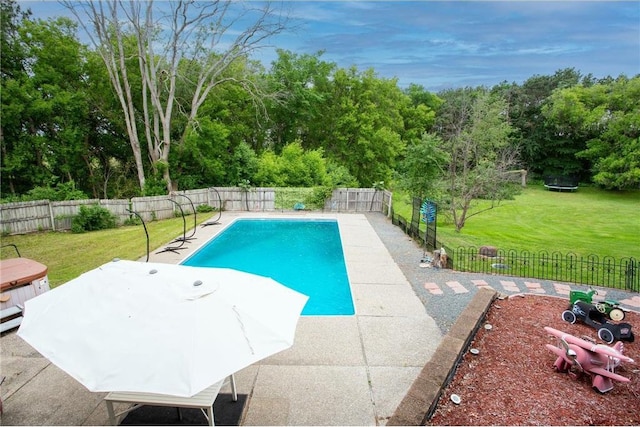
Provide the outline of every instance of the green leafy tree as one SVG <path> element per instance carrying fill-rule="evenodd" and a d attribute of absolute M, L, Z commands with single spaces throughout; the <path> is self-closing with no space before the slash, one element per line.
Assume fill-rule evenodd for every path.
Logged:
<path fill-rule="evenodd" d="M 230 147 L 237 147 L 243 142 L 248 144 L 253 151 L 259 152 L 265 145 L 268 114 L 266 105 L 274 96 L 267 87 L 268 83 L 264 81 L 264 70 L 261 64 L 253 61 L 244 62 L 238 61 L 237 66 L 229 70 L 230 77 L 228 82 L 215 88 L 207 98 L 206 104 L 214 103 L 214 108 L 207 108 L 207 114 L 219 122 L 224 124 L 229 132 L 228 138 Z M 260 89 L 261 95 L 253 94 L 246 90 L 245 86 L 235 82 L 239 75 L 246 79 L 251 79 L 254 85 L 264 89 Z M 236 77 L 231 73 L 237 73 Z M 261 98 L 256 100 L 257 95 Z M 235 70 L 241 68 L 240 72 Z"/>
<path fill-rule="evenodd" d="M 323 52 L 319 52 L 313 55 L 307 54 L 300 55 L 284 50 L 277 50 L 278 57 L 272 64 L 269 74 L 269 80 L 272 86 L 271 92 L 279 95 L 269 102 L 270 134 L 269 140 L 271 148 L 278 152 L 286 145 L 296 140 L 301 140 L 304 147 L 308 149 L 320 148 L 318 134 L 326 122 L 322 114 L 324 104 L 327 102 L 331 85 L 330 78 L 336 67 L 335 63 L 330 63 L 320 60 Z"/>
<path fill-rule="evenodd" d="M 5 198 L 8 193 L 14 195 L 22 193 L 33 186 L 32 180 L 38 175 L 38 161 L 37 154 L 26 137 L 24 131 L 27 115 L 25 110 L 30 98 L 23 88 L 28 79 L 25 67 L 28 55 L 27 46 L 23 43 L 19 30 L 25 21 L 30 20 L 30 11 L 23 12 L 18 4 L 13 1 L 1 0 L 0 5 L 1 20 L 0 33 L 0 48 L 1 104 L 0 117 L 1 171 L 2 178 L 1 183 L 2 194 Z"/>
<path fill-rule="evenodd" d="M 351 182 L 353 177 L 359 182 L 371 182 L 389 179 L 405 145 L 419 141 L 423 132 L 430 129 L 434 121 L 435 109 L 442 102 L 436 97 L 415 84 L 406 93 L 399 89 L 395 80 L 379 79 L 371 69 L 361 73 L 354 67 L 347 69 L 338 69 L 334 63 L 329 63 L 321 60 L 322 52 L 312 55 L 298 55 L 280 49 L 278 59 L 274 62 L 269 75 L 275 92 L 279 93 L 279 98 L 270 104 L 269 116 L 271 120 L 269 146 L 279 153 L 282 148 L 296 139 L 300 140 L 306 150 L 322 148 L 327 159 L 337 165 L 347 168 L 349 177 L 345 180 Z"/>
<path fill-rule="evenodd" d="M 585 141 L 560 130 L 546 119 L 542 111 L 552 93 L 556 90 L 571 87 L 579 83 L 581 76 L 579 72 L 572 68 L 557 70 L 552 76 L 540 75 L 535 75 L 526 80 L 521 86 L 504 83 L 494 88 L 493 92 L 502 97 L 507 103 L 507 112 L 514 130 L 512 143 L 519 152 L 523 166 L 535 175 L 562 175 L 584 177 L 588 176 L 588 165 L 575 157 L 575 153 L 583 149 Z"/>
<path fill-rule="evenodd" d="M 135 164 L 132 156 L 122 115 L 118 111 L 120 107 L 111 87 L 107 73 L 101 58 L 94 52 L 88 52 L 85 65 L 88 79 L 87 97 L 89 110 L 86 139 L 86 152 L 83 157 L 88 166 L 89 175 L 83 185 L 87 192 L 95 198 L 124 198 L 138 196 L 142 193 L 137 182 Z"/>
<path fill-rule="evenodd" d="M 35 131 L 33 137 L 41 148 L 45 163 L 51 174 L 65 180 L 83 182 L 87 176 L 86 163 L 83 157 L 87 150 L 85 137 L 88 132 L 88 124 L 89 110 L 87 92 L 84 48 L 76 38 L 76 25 L 66 17 L 50 21 L 26 22 L 22 29 L 23 40 L 30 48 L 30 86 L 28 91 L 39 95 L 30 106 L 31 123 Z"/>
<path fill-rule="evenodd" d="M 427 91 L 422 85 L 410 84 L 408 88 L 403 91 L 410 98 L 411 103 L 403 108 L 401 113 L 403 117 L 404 125 L 403 140 L 408 144 L 420 141 L 424 133 L 431 131 L 435 120 L 436 113 L 443 101 L 436 95 Z"/>
<path fill-rule="evenodd" d="M 278 156 L 273 150 L 266 150 L 258 157 L 258 169 L 255 176 L 255 182 L 262 186 L 270 186 L 281 187 L 285 186 L 285 177 L 282 177 Z"/>
<path fill-rule="evenodd" d="M 378 79 L 372 69 L 359 74 L 353 66 L 350 70 L 338 69 L 333 77 L 333 88 L 328 102 L 324 104 L 323 116 L 325 120 L 324 130 L 320 136 L 326 157 L 349 168 L 350 173 L 361 183 L 366 183 L 390 180 L 397 161 L 405 148 L 405 143 L 402 139 L 404 123 L 401 111 L 411 100 L 398 88 L 395 80 Z"/>
<path fill-rule="evenodd" d="M 13 63 L 6 59 L 7 73 L 2 73 L 2 158 L 3 192 L 22 193 L 36 186 L 48 186 L 67 181 L 76 181 L 83 190 L 90 174 L 87 136 L 90 132 L 91 121 L 89 111 L 87 76 L 85 65 L 86 52 L 75 36 L 76 26 L 71 20 L 64 18 L 46 21 L 33 21 L 22 15 L 21 21 L 16 21 L 20 15 L 16 9 L 11 23 L 3 34 L 3 44 L 15 46 L 15 51 L 8 55 Z M 3 14 L 10 18 L 10 4 L 3 2 Z"/>
<path fill-rule="evenodd" d="M 356 178 L 351 174 L 346 166 L 337 164 L 337 163 L 329 159 L 328 158 L 327 162 L 327 182 L 326 186 L 332 188 L 344 187 L 347 188 L 351 187 L 353 188 L 358 187 L 358 182 Z"/>
<path fill-rule="evenodd" d="M 440 126 L 443 131 L 444 147 L 450 158 L 443 184 L 446 197 L 440 202 L 450 213 L 457 231 L 461 230 L 469 218 L 494 207 L 510 193 L 506 192 L 508 176 L 507 172 L 517 164 L 517 152 L 513 149 L 509 138 L 512 130 L 505 113 L 507 103 L 500 97 L 491 95 L 487 90 L 467 88 L 447 91 L 440 95 L 445 101 L 440 119 Z M 491 204 L 487 207 L 478 203 L 479 199 L 491 200 Z"/>
<path fill-rule="evenodd" d="M 234 65 L 226 70 L 225 75 L 228 81 L 215 87 L 201 106 L 197 117 L 188 124 L 183 120 L 174 120 L 177 129 L 174 143 L 169 162 L 172 166 L 173 180 L 183 189 L 211 186 L 235 185 L 243 179 L 252 179 L 256 169 L 256 154 L 253 146 L 263 147 L 265 136 L 264 125 L 266 118 L 264 109 L 256 105 L 251 96 L 242 86 L 234 81 L 234 72 L 243 75 L 250 73 L 255 75 L 255 84 L 260 86 L 264 84 L 260 66 L 252 62 L 237 61 Z M 183 139 L 181 127 L 185 125 L 189 127 Z M 178 97 L 181 103 L 187 102 L 180 91 Z M 247 67 L 257 67 L 251 71 L 243 70 Z M 190 71 L 186 70 L 182 73 L 185 75 Z M 195 64 L 190 68 L 198 68 Z"/>
<path fill-rule="evenodd" d="M 419 143 L 413 144 L 408 146 L 403 160 L 399 164 L 398 170 L 400 187 L 405 190 L 410 194 L 422 198 L 428 197 L 434 199 L 441 198 L 439 183 L 446 171 L 450 157 L 448 153 L 443 149 L 444 143 L 440 137 L 434 134 L 425 133 Z"/>
<path fill-rule="evenodd" d="M 227 173 L 228 181 L 227 185 L 233 185 L 230 183 L 236 183 L 241 181 L 254 179 L 254 177 L 258 171 L 259 167 L 259 160 L 257 155 L 248 143 L 243 141 L 234 147 L 230 163 L 227 166 Z"/>
<path fill-rule="evenodd" d="M 592 85 L 587 87 L 579 85 L 556 92 L 551 96 L 548 104 L 543 111 L 546 117 L 560 129 L 568 129 L 581 140 L 586 140 L 584 149 L 575 153 L 577 158 L 588 160 L 592 165 L 593 181 L 606 189 L 621 189 L 638 188 L 640 181 L 640 76 L 631 79 L 621 76 L 614 81 Z"/>
<path fill-rule="evenodd" d="M 258 170 L 256 174 L 256 184 L 264 186 L 289 187 L 309 187 L 326 184 L 327 180 L 326 163 L 321 149 L 304 151 L 300 141 L 296 141 L 282 148 L 282 153 L 279 155 L 270 150 L 265 152 L 260 156 L 259 161 Z"/>
<path fill-rule="evenodd" d="M 245 61 L 254 50 L 262 47 L 266 39 L 285 30 L 287 20 L 268 3 L 258 6 L 230 1 L 196 2 L 185 1 L 162 3 L 162 8 L 152 2 L 123 2 L 111 0 L 77 2 L 64 0 L 63 4 L 75 15 L 103 60 L 121 107 L 138 175 L 140 187 L 145 188 L 145 174 L 142 151 L 144 140 L 156 180 L 161 173 L 168 192 L 172 191 L 169 158 L 175 130 L 173 121 L 177 114 L 184 114 L 182 129 L 188 131 L 191 123 L 198 117 L 198 110 L 214 88 L 228 81 L 226 71 L 239 61 Z M 260 91 L 251 78 L 236 74 L 232 78 L 246 89 L 256 101 L 260 100 Z M 139 89 L 135 94 L 131 72 L 126 63 L 130 57 L 138 63 Z M 184 63 L 195 66 L 195 72 L 182 73 Z M 133 55 L 127 44 L 131 37 L 136 43 Z M 177 103 L 179 87 L 187 104 Z"/>
<path fill-rule="evenodd" d="M 207 117 L 201 117 L 192 127 L 181 144 L 177 145 L 170 156 L 171 162 L 174 166 L 174 176 L 179 188 L 189 189 L 217 185 L 226 181 L 227 167 L 229 160 L 229 131 L 224 124 L 214 121 Z"/>

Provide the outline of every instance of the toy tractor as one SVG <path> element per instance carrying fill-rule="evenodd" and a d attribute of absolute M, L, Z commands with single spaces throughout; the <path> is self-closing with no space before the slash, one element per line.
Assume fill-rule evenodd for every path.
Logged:
<path fill-rule="evenodd" d="M 590 289 L 586 292 L 577 290 L 571 290 L 569 295 L 570 303 L 570 308 L 576 301 L 582 301 L 594 305 L 597 310 L 612 320 L 617 321 L 621 321 L 625 318 L 625 314 L 622 308 L 619 307 L 619 302 L 612 300 L 606 300 L 599 302 L 592 303 L 592 296 L 597 295 L 597 291 L 593 289 Z"/>
<path fill-rule="evenodd" d="M 631 329 L 631 325 L 625 322 L 615 323 L 609 321 L 603 313 L 592 304 L 579 300 L 574 303 L 569 305 L 569 308 L 562 313 L 562 319 L 567 322 L 572 324 L 578 321 L 597 330 L 597 334 L 600 339 L 609 344 L 617 340 L 622 340 L 630 342 L 634 342 L 634 335 Z"/>

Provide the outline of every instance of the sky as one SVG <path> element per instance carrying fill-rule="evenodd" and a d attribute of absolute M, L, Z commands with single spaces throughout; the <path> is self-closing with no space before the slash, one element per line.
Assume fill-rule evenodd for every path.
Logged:
<path fill-rule="evenodd" d="M 380 78 L 395 78 L 402 88 L 414 83 L 434 92 L 451 88 L 485 86 L 489 87 L 504 82 L 521 84 L 534 75 L 552 75 L 559 70 L 572 67 L 583 75 L 590 74 L 597 78 L 625 74 L 628 78 L 640 74 L 640 1 L 517 1 L 425 1 L 284 1 L 294 28 L 270 40 L 271 47 L 262 51 L 257 58 L 268 68 L 276 56 L 275 47 L 299 54 L 315 54 L 323 50 L 322 60 L 335 63 L 341 68 L 356 67 L 360 72 L 372 68 Z M 20 1 L 21 5 L 31 8 L 36 18 L 64 14 L 64 8 L 56 2 Z"/>

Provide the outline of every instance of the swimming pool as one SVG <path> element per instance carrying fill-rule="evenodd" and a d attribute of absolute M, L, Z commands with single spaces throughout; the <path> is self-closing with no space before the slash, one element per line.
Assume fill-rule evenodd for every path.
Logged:
<path fill-rule="evenodd" d="M 301 315 L 353 315 L 355 312 L 337 220 L 324 219 L 238 219 L 196 252 L 181 263 L 185 265 L 212 267 L 225 267 L 270 277 L 289 287 L 310 297 Z"/>

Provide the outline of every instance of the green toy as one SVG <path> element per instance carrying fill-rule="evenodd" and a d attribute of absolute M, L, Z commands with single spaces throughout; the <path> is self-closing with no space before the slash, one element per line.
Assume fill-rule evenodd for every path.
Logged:
<path fill-rule="evenodd" d="M 587 292 L 576 290 L 570 290 L 570 305 L 572 305 L 579 300 L 594 305 L 599 312 L 607 316 L 612 320 L 617 321 L 622 321 L 625 317 L 625 313 L 619 306 L 619 302 L 614 300 L 605 300 L 601 302 L 592 303 L 592 299 L 593 295 L 597 295 L 597 291 L 593 289 L 589 289 Z"/>

